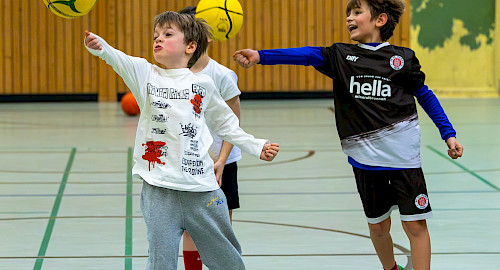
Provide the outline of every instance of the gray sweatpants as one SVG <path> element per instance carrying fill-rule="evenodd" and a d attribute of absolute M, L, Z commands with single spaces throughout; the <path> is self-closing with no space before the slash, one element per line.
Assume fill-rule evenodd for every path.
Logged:
<path fill-rule="evenodd" d="M 226 199 L 223 192 L 219 189 L 208 192 L 193 192 L 179 191 L 153 186 L 144 181 L 141 196 L 141 208 L 147 228 L 147 239 L 149 243 L 149 255 L 146 270 L 177 270 L 180 240 L 184 230 L 188 231 L 195 243 L 204 264 L 211 270 L 236 270 L 245 269 L 241 254 L 241 248 L 234 234 L 230 221 Z"/>

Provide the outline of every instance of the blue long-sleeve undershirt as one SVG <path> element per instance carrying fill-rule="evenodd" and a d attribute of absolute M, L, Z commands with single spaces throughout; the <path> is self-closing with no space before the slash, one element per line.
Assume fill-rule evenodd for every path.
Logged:
<path fill-rule="evenodd" d="M 283 49 L 263 50 L 259 50 L 260 61 L 259 64 L 266 65 L 272 65 L 281 64 L 290 65 L 317 66 L 321 66 L 325 63 L 321 47 L 309 47 L 291 48 Z"/>
<path fill-rule="evenodd" d="M 310 66 L 318 67 L 324 65 L 323 51 L 321 47 L 309 47 L 290 48 L 284 49 L 260 50 L 258 51 L 260 58 L 259 64 L 266 65 L 277 65 L 277 64 Z M 442 139 L 446 141 L 449 137 L 455 137 L 456 133 L 452 126 L 436 96 L 434 94 L 425 84 L 422 88 L 414 92 L 414 95 L 420 105 L 429 116 L 439 130 Z M 354 166 L 362 169 L 377 170 L 383 170 L 392 169 L 392 168 L 373 166 L 368 166 L 357 162 L 353 159 L 349 157 L 349 163 Z M 376 46 L 380 44 L 365 44 L 368 45 Z M 402 168 L 393 168 L 397 170 Z"/>

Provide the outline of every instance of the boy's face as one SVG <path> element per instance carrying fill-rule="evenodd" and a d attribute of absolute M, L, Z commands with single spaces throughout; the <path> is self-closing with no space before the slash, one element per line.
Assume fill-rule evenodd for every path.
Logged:
<path fill-rule="evenodd" d="M 175 25 L 172 24 L 163 26 L 157 25 L 154 32 L 153 54 L 156 61 L 168 68 L 186 68 L 190 57 L 191 57 L 194 50 L 192 50 L 192 44 L 185 44 L 184 39 L 184 33 Z"/>
<path fill-rule="evenodd" d="M 380 32 L 380 27 L 384 24 L 380 25 L 380 17 L 372 19 L 370 8 L 366 1 L 360 1 L 361 5 L 359 7 L 355 7 L 351 10 L 349 15 L 346 20 L 347 29 L 350 35 L 350 39 L 361 43 L 372 43 L 376 42 L 380 43 L 382 40 Z"/>

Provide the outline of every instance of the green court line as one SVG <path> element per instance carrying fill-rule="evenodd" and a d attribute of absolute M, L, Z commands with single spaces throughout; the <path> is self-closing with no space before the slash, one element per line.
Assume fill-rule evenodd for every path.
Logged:
<path fill-rule="evenodd" d="M 133 152 L 133 148 L 128 148 L 127 167 L 127 188 L 126 205 L 125 238 L 125 256 L 132 256 L 132 225 L 133 217 L 132 219 L 133 203 L 133 191 L 132 174 Z M 132 257 L 125 257 L 125 270 L 132 270 Z"/>
<path fill-rule="evenodd" d="M 487 180 L 476 173 L 470 170 L 464 166 L 455 161 L 456 160 L 451 159 L 446 155 L 440 152 L 440 151 L 433 147 L 429 145 L 427 145 L 427 148 L 449 161 L 455 165 L 459 167 L 463 170 L 467 172 L 475 177 L 487 185 L 498 191 L 500 191 L 500 188 L 495 185 Z"/>
<path fill-rule="evenodd" d="M 74 159 L 76 152 L 76 148 L 72 148 L 71 151 L 70 156 L 65 169 L 64 174 L 59 187 L 58 193 L 55 200 L 50 217 L 51 217 L 48 222 L 42 242 L 38 253 L 38 257 L 44 257 L 49 243 L 54 226 L 60 205 L 65 188 Z M 37 258 L 34 266 L 33 270 L 40 270 L 42 266 L 44 259 L 42 258 Z"/>

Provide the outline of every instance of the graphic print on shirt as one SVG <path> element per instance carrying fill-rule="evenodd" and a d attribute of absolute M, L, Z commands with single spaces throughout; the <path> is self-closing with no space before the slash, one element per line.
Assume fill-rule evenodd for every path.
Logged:
<path fill-rule="evenodd" d="M 165 142 L 159 141 L 148 141 L 144 144 L 141 145 L 146 147 L 145 148 L 145 154 L 141 156 L 145 160 L 149 162 L 149 171 L 151 171 L 151 165 L 152 165 L 154 169 L 156 163 L 163 165 L 165 165 L 166 164 L 159 159 L 168 155 L 167 152 L 168 147 L 167 147 Z"/>
<path fill-rule="evenodd" d="M 151 133 L 153 134 L 157 134 L 162 135 L 166 134 L 166 129 L 158 128 L 152 128 Z"/>
<path fill-rule="evenodd" d="M 185 100 L 189 99 L 189 89 L 185 89 L 167 88 L 159 88 L 149 83 L 148 82 L 147 87 L 148 94 L 157 97 L 165 99 L 177 100 L 178 99 L 185 99 Z"/>
<path fill-rule="evenodd" d="M 188 137 L 192 139 L 197 135 L 197 129 L 192 123 L 184 124 L 180 123 L 179 122 L 180 126 L 182 132 L 178 135 L 182 135 Z"/>
<path fill-rule="evenodd" d="M 152 107 L 162 109 L 167 109 L 171 107 L 172 106 L 168 104 L 168 103 L 160 101 L 152 101 L 150 104 Z"/>
<path fill-rule="evenodd" d="M 204 174 L 204 164 L 203 160 L 199 160 L 193 159 L 182 158 L 182 164 L 181 168 L 182 172 L 191 174 L 192 175 L 197 175 Z"/>
<path fill-rule="evenodd" d="M 195 96 L 191 99 L 191 103 L 193 106 L 195 117 L 195 118 L 199 118 L 202 108 L 203 98 L 206 94 L 206 89 L 200 85 L 194 84 L 192 86 L 192 92 L 194 95 Z"/>
<path fill-rule="evenodd" d="M 159 122 L 162 123 L 167 122 L 168 118 L 168 116 L 166 115 L 160 114 L 154 115 L 154 113 L 151 117 L 151 121 L 155 122 Z"/>
<path fill-rule="evenodd" d="M 190 146 L 189 150 L 184 150 L 184 155 L 189 156 L 201 157 L 200 156 L 198 146 L 198 140 L 190 140 Z"/>
<path fill-rule="evenodd" d="M 371 75 L 357 75 L 355 76 L 351 76 L 350 79 L 349 92 L 357 99 L 359 99 L 385 101 L 392 96 L 392 90 L 389 84 L 391 80 L 387 78 L 381 76 Z"/>
<path fill-rule="evenodd" d="M 191 98 L 191 103 L 193 104 L 193 108 L 195 113 L 195 116 L 199 117 L 199 115 L 201 112 L 202 97 L 200 95 L 196 94 L 192 100 Z"/>

